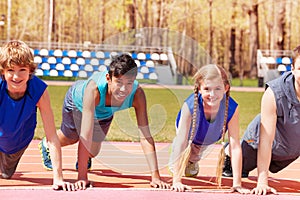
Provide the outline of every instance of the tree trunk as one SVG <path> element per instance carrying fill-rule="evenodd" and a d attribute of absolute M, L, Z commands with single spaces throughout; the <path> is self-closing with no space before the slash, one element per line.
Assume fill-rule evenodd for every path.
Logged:
<path fill-rule="evenodd" d="M 213 26 L 212 11 L 212 6 L 213 0 L 208 0 L 209 6 L 209 54 L 213 59 L 213 38 L 214 36 L 213 31 L 214 33 Z"/>
<path fill-rule="evenodd" d="M 258 5 L 257 0 L 252 0 L 252 3 L 251 8 L 248 13 L 250 18 L 250 46 L 249 44 L 250 50 L 250 65 L 251 67 L 250 72 L 250 76 L 252 77 L 256 77 L 257 75 L 257 51 L 259 47 L 259 42 L 258 19 Z"/>
<path fill-rule="evenodd" d="M 275 17 L 275 24 L 273 34 L 275 35 L 274 39 L 275 39 L 274 43 L 275 45 L 275 49 L 278 50 L 284 50 L 284 41 L 286 32 L 285 31 L 285 6 L 286 2 L 280 1 L 275 1 L 275 10 L 277 11 Z"/>

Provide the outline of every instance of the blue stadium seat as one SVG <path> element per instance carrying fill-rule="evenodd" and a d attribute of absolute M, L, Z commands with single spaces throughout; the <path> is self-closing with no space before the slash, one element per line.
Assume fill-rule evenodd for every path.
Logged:
<path fill-rule="evenodd" d="M 68 51 L 67 50 L 63 50 L 62 53 L 63 58 L 64 57 L 68 57 Z"/>
<path fill-rule="evenodd" d="M 110 52 L 104 52 L 104 56 L 106 56 L 103 58 L 110 58 Z"/>
<path fill-rule="evenodd" d="M 76 53 L 76 57 L 82 57 L 82 51 L 77 51 Z"/>
<path fill-rule="evenodd" d="M 137 53 L 133 52 L 131 55 L 131 56 L 133 59 L 137 59 Z"/>
<path fill-rule="evenodd" d="M 151 60 L 151 54 L 150 53 L 146 53 L 145 56 L 146 60 Z"/>
<path fill-rule="evenodd" d="M 277 57 L 276 60 L 277 65 L 278 64 L 282 64 L 282 58 L 281 57 Z"/>
<path fill-rule="evenodd" d="M 34 49 L 33 52 L 34 56 L 40 55 L 39 54 L 40 50 L 38 49 Z"/>
<path fill-rule="evenodd" d="M 48 56 L 54 56 L 54 50 L 50 49 L 52 50 L 48 50 Z"/>
<path fill-rule="evenodd" d="M 90 57 L 92 58 L 96 58 L 96 53 L 97 52 L 93 51 L 91 52 L 90 53 Z"/>

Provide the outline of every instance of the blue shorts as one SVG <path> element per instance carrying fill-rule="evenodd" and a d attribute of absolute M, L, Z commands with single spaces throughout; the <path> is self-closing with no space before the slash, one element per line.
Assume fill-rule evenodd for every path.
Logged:
<path fill-rule="evenodd" d="M 74 140 L 79 140 L 79 138 L 81 127 L 82 114 L 80 110 L 79 111 L 73 102 L 72 95 L 73 88 L 75 87 L 76 83 L 71 87 L 70 87 L 66 94 L 62 110 L 62 119 L 61 130 L 66 137 L 71 139 Z M 107 119 L 101 120 L 94 119 L 93 138 L 93 142 L 97 142 L 98 143 L 104 141 L 105 138 L 107 134 L 111 123 L 113 119 L 113 116 Z"/>

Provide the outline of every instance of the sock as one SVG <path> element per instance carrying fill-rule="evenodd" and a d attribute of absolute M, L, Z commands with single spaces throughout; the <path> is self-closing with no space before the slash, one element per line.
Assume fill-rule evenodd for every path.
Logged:
<path fill-rule="evenodd" d="M 47 148 L 48 148 L 48 146 L 46 138 L 44 137 L 42 141 L 43 142 L 43 146 Z"/>

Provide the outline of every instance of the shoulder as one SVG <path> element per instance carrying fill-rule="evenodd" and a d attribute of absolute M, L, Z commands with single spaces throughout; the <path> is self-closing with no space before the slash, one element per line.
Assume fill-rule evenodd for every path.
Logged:
<path fill-rule="evenodd" d="M 47 88 L 47 84 L 39 78 L 35 76 L 33 76 L 30 80 L 29 78 L 28 85 L 28 89 L 27 89 L 29 94 L 34 98 L 40 98 L 46 89 Z"/>
<path fill-rule="evenodd" d="M 138 85 L 135 91 L 135 92 L 134 96 L 138 98 L 143 97 L 145 97 L 145 93 L 143 88 L 139 85 Z"/>

